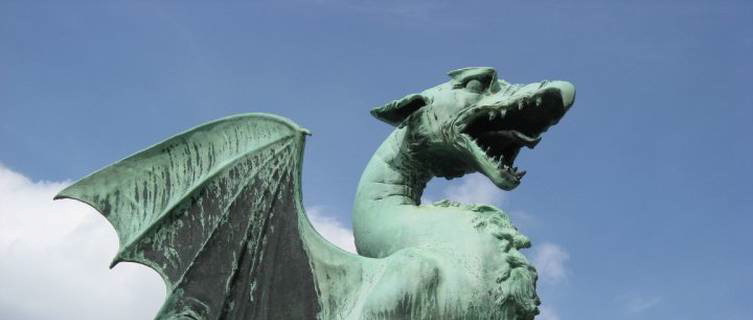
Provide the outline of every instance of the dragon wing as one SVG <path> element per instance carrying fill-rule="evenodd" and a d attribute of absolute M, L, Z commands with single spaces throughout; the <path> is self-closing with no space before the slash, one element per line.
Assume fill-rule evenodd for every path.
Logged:
<path fill-rule="evenodd" d="M 300 196 L 300 174 L 306 130 L 286 119 L 268 114 L 243 114 L 207 123 L 177 135 L 90 175 L 61 191 L 54 199 L 71 198 L 87 203 L 106 217 L 118 233 L 120 248 L 110 267 L 122 261 L 136 262 L 149 266 L 161 275 L 167 287 L 167 299 L 155 319 L 312 319 L 322 316 L 322 299 L 315 268 L 325 259 L 327 264 L 341 270 L 358 269 L 358 256 L 346 253 L 323 239 L 311 226 L 302 208 Z M 314 250 L 319 260 L 310 257 Z"/>

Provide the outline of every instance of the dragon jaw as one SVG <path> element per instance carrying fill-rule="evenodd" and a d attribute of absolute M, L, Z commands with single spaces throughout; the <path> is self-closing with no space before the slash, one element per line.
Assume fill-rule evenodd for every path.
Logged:
<path fill-rule="evenodd" d="M 484 99 L 460 115 L 455 123 L 456 135 L 468 156 L 472 159 L 472 167 L 486 176 L 498 187 L 505 190 L 511 190 L 518 186 L 526 172 L 517 168 L 514 162 L 520 150 L 524 147 L 532 149 L 541 141 L 541 135 L 551 126 L 557 123 L 573 104 L 575 92 L 574 86 L 567 81 L 544 81 L 523 86 L 508 86 L 502 89 L 504 98 L 500 99 L 497 95 Z"/>

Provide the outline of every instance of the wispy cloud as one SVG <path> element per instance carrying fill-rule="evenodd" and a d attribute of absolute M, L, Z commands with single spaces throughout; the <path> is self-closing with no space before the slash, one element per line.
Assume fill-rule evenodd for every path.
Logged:
<path fill-rule="evenodd" d="M 499 206 L 503 203 L 505 197 L 504 193 L 484 176 L 478 173 L 474 173 L 466 176 L 460 179 L 455 183 L 449 185 L 443 192 L 448 199 L 464 203 L 489 204 Z"/>
<path fill-rule="evenodd" d="M 442 194 L 449 199 L 465 203 L 471 203 L 490 204 L 500 207 L 507 202 L 506 194 L 489 181 L 489 179 L 479 173 L 475 173 L 454 181 L 443 190 Z M 552 287 L 557 286 L 566 280 L 569 272 L 567 266 L 570 255 L 563 247 L 551 242 L 545 242 L 533 245 L 532 262 L 537 269 L 542 284 Z M 512 210 L 508 212 L 514 224 L 518 226 L 531 227 L 537 223 L 535 215 L 523 210 Z M 541 305 L 541 314 L 536 319 L 549 320 L 560 320 L 555 307 L 551 305 Z"/>
<path fill-rule="evenodd" d="M 558 245 L 546 242 L 534 246 L 534 252 L 532 262 L 535 266 L 538 272 L 540 280 L 543 286 L 549 286 L 551 290 L 567 279 L 568 271 L 566 264 L 569 259 L 569 253 L 564 249 Z M 541 314 L 535 319 L 542 320 L 559 320 L 560 318 L 555 306 L 551 304 L 544 304 L 540 306 Z M 546 301 L 546 296 L 542 298 Z"/>
<path fill-rule="evenodd" d="M 488 178 L 480 174 L 476 173 L 464 177 L 456 182 L 446 187 L 443 194 L 449 199 L 465 203 L 472 203 L 489 204 L 500 206 L 505 202 L 506 198 L 505 193 L 490 182 Z M 541 280 L 549 284 L 556 284 L 566 279 L 567 275 L 566 263 L 570 257 L 569 253 L 559 245 L 549 242 L 534 245 L 533 262 L 537 267 Z M 513 210 L 509 213 L 515 225 L 524 224 L 532 224 L 535 220 L 535 216 L 525 211 L 519 210 Z"/>
<path fill-rule="evenodd" d="M 570 257 L 568 252 L 564 249 L 556 244 L 545 242 L 535 246 L 535 252 L 533 258 L 533 262 L 537 269 L 541 280 L 546 283 L 553 284 L 559 283 L 567 278 L 566 263 Z"/>
<path fill-rule="evenodd" d="M 541 313 L 535 318 L 538 320 L 560 320 L 560 318 L 557 312 L 553 307 L 545 305 L 541 305 L 543 306 L 540 306 L 540 311 Z"/>
<path fill-rule="evenodd" d="M 309 219 L 317 231 L 327 239 L 335 244 L 339 247 L 347 251 L 355 253 L 356 252 L 353 233 L 352 230 L 342 225 L 343 224 L 330 215 L 323 214 L 324 208 L 317 206 L 307 207 L 306 209 Z"/>
<path fill-rule="evenodd" d="M 164 300 L 165 288 L 159 276 L 147 267 L 131 263 L 122 263 L 112 270 L 107 267 L 117 251 L 118 241 L 115 232 L 101 215 L 86 205 L 76 201 L 52 201 L 52 197 L 71 181 L 47 182 L 36 182 L 0 164 L 0 319 L 151 319 L 157 312 Z M 309 215 L 317 230 L 326 238 L 346 250 L 355 251 L 352 233 L 335 219 L 322 215 L 318 207 L 309 208 Z"/>
<path fill-rule="evenodd" d="M 653 295 L 632 293 L 621 297 L 618 300 L 622 300 L 626 311 L 633 314 L 637 313 L 641 313 L 649 309 L 654 307 L 662 302 L 662 297 Z"/>

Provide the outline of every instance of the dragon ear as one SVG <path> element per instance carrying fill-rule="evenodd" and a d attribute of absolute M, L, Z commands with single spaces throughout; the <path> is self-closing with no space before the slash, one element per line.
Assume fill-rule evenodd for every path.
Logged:
<path fill-rule="evenodd" d="M 403 122 L 410 115 L 422 107 L 428 104 L 428 99 L 420 94 L 410 94 L 400 99 L 392 101 L 382 106 L 372 109 L 370 113 L 376 118 L 389 124 L 396 126 Z"/>

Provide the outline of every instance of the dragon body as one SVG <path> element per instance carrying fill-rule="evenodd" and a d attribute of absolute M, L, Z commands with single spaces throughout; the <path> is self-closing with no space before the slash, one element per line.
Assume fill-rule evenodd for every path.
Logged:
<path fill-rule="evenodd" d="M 445 200 L 434 204 L 420 204 L 420 196 L 427 182 L 434 177 L 452 178 L 479 171 L 504 190 L 516 188 L 525 172 L 512 165 L 521 147 L 535 147 L 544 131 L 559 120 L 574 102 L 574 87 L 565 81 L 547 81 L 517 86 L 498 79 L 492 68 L 467 68 L 450 72 L 451 81 L 373 109 L 373 116 L 397 127 L 374 154 L 361 178 L 355 200 L 353 222 L 358 255 L 342 251 L 319 235 L 308 221 L 300 199 L 300 178 L 303 146 L 307 132 L 287 119 L 265 114 L 247 114 L 222 119 L 191 129 L 94 173 L 62 191 L 56 198 L 72 198 L 88 203 L 105 216 L 118 232 L 121 247 L 112 265 L 125 261 L 143 263 L 158 272 L 166 282 L 167 299 L 156 319 L 532 319 L 538 312 L 539 300 L 535 292 L 536 272 L 519 250 L 530 246 L 530 241 L 512 225 L 508 216 L 496 207 L 480 204 L 461 204 Z"/>

